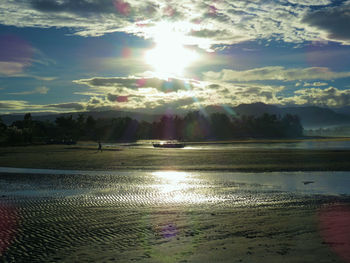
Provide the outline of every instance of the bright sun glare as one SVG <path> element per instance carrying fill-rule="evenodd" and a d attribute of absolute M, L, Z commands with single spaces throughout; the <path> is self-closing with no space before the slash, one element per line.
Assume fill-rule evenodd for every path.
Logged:
<path fill-rule="evenodd" d="M 183 33 L 179 32 L 175 32 L 170 28 L 166 26 L 158 26 L 154 38 L 156 45 L 153 49 L 148 51 L 145 55 L 145 60 L 147 64 L 151 65 L 158 74 L 165 76 L 169 75 L 173 75 L 182 76 L 185 68 L 186 68 L 198 58 L 198 54 L 194 51 L 189 49 L 184 46 L 185 41 L 185 37 Z"/>

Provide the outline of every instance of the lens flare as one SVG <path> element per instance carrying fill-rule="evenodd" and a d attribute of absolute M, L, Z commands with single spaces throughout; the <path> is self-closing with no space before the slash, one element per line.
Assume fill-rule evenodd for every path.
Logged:
<path fill-rule="evenodd" d="M 151 65 L 156 72 L 157 73 L 162 76 L 167 76 L 172 75 L 181 76 L 184 74 L 184 70 L 189 67 L 192 63 L 198 59 L 199 55 L 195 51 L 185 47 L 184 43 L 186 42 L 184 33 L 182 32 L 175 31 L 170 28 L 166 26 L 162 25 L 162 26 L 157 27 L 157 31 L 154 36 L 155 47 L 147 52 L 146 53 L 144 58 L 147 64 Z"/>

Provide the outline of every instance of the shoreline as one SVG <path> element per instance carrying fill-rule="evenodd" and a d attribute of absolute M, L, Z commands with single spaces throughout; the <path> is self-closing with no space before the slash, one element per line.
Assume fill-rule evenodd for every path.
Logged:
<path fill-rule="evenodd" d="M 224 168 L 220 167 L 210 168 L 189 168 L 185 167 L 165 166 L 160 166 L 152 168 L 148 167 L 118 167 L 104 170 L 96 168 L 91 168 L 77 169 L 71 168 L 67 169 L 51 168 L 23 167 L 8 167 L 0 166 L 0 168 L 21 169 L 43 170 L 47 170 L 47 173 L 39 173 L 45 175 L 52 175 L 49 170 L 56 171 L 72 171 L 76 174 L 88 172 L 122 172 L 143 171 L 147 172 L 166 171 L 189 172 L 206 172 L 211 173 L 218 172 L 237 173 L 252 174 L 275 173 L 281 172 L 285 173 L 294 172 L 313 172 L 317 173 L 328 172 L 350 172 L 350 170 L 342 170 L 326 169 L 322 170 L 310 169 L 284 169 L 278 168 L 274 169 L 268 168 L 270 169 L 234 168 Z M 0 171 L 0 175 L 5 174 L 32 174 L 35 172 L 14 172 Z M 59 175 L 64 173 L 53 173 Z"/>

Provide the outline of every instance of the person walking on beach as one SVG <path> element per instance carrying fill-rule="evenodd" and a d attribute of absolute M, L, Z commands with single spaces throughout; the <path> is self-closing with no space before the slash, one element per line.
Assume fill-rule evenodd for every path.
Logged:
<path fill-rule="evenodd" d="M 102 153 L 102 145 L 100 141 L 98 141 L 98 151 L 101 151 Z"/>

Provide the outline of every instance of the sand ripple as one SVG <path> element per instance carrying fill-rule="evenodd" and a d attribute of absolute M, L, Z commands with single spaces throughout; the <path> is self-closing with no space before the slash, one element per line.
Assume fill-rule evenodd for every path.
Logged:
<path fill-rule="evenodd" d="M 63 175 L 37 174 L 2 174 L 0 180 L 1 194 L 0 199 L 0 262 L 81 262 L 137 260 L 144 261 L 158 256 L 167 257 L 158 249 L 174 239 L 181 253 L 174 260 L 184 258 L 193 253 L 197 243 L 203 242 L 209 238 L 204 234 L 218 227 L 209 219 L 217 213 L 232 213 L 232 208 L 269 206 L 281 207 L 293 204 L 307 205 L 318 200 L 312 197 L 285 191 L 267 185 L 243 183 L 210 174 L 198 174 L 171 172 L 157 172 L 107 173 L 97 174 L 67 174 Z M 209 218 L 205 225 L 201 223 L 204 218 Z M 228 238 L 217 232 L 218 238 Z M 252 235 L 251 230 L 247 235 Z"/>

